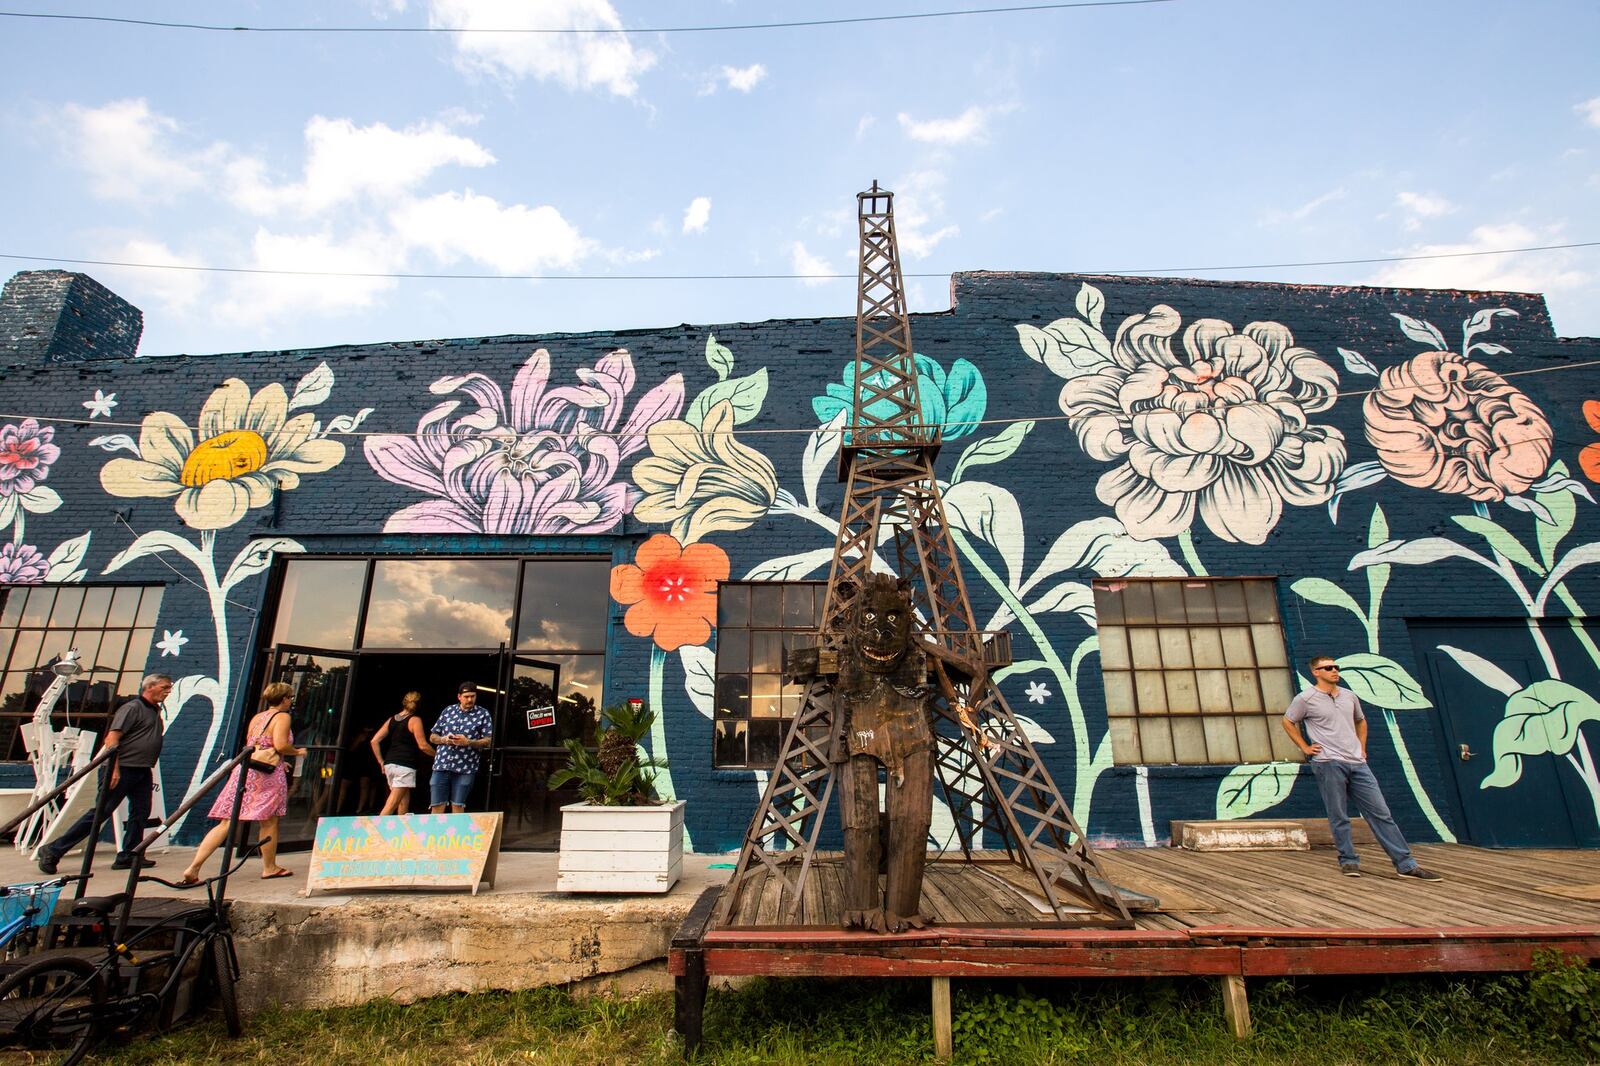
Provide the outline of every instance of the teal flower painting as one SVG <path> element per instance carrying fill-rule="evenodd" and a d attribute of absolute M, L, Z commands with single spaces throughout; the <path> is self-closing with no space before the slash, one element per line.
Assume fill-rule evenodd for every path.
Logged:
<path fill-rule="evenodd" d="M 986 386 L 978 369 L 966 359 L 956 359 L 948 373 L 933 358 L 914 353 L 922 420 L 926 425 L 942 426 L 944 439 L 951 440 L 974 432 L 985 415 L 987 397 Z M 818 422 L 826 423 L 841 412 L 851 408 L 855 381 L 855 365 L 853 361 L 844 367 L 842 381 L 828 384 L 824 395 L 815 397 L 811 403 Z M 893 413 L 895 405 L 891 401 L 881 400 L 866 409 L 870 415 L 887 416 Z M 878 376 L 884 380 L 873 384 L 887 384 L 887 373 L 879 370 Z"/>

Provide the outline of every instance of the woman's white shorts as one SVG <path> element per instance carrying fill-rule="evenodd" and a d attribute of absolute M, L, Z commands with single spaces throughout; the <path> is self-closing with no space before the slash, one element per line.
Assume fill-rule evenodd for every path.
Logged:
<path fill-rule="evenodd" d="M 413 768 L 390 764 L 385 764 L 383 768 L 389 787 L 394 788 L 415 788 L 417 771 Z"/>

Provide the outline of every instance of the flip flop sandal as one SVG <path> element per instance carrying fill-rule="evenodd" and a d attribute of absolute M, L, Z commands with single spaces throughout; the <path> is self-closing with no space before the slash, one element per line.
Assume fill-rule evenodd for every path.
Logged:
<path fill-rule="evenodd" d="M 275 872 L 262 875 L 262 879 L 274 879 L 294 876 L 294 871 L 285 868 Z"/>

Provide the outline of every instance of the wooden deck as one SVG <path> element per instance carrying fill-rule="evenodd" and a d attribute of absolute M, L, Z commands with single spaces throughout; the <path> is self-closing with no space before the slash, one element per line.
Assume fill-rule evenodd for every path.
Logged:
<path fill-rule="evenodd" d="M 840 928 L 838 863 L 820 861 L 805 895 L 799 924 L 782 925 L 776 884 L 752 884 L 742 895 L 738 911 L 721 927 L 710 922 L 719 889 L 708 890 L 674 938 L 668 962 L 678 988 L 680 1033 L 697 1043 L 706 980 L 719 975 L 932 977 L 936 1004 L 950 977 L 1218 976 L 1236 1033 L 1249 1030 L 1244 979 L 1270 975 L 1500 971 L 1525 970 L 1541 947 L 1600 959 L 1600 851 L 1500 851 L 1450 845 L 1421 845 L 1414 849 L 1420 864 L 1446 878 L 1438 884 L 1401 879 L 1378 847 L 1359 846 L 1364 874 L 1359 880 L 1341 875 L 1330 847 L 1304 852 L 1191 852 L 1171 848 L 1100 850 L 1095 853 L 1111 881 L 1157 902 L 1136 913 L 1134 929 L 1073 926 L 1057 922 L 1026 873 L 1001 861 L 933 861 L 925 875 L 924 910 L 936 923 L 926 930 L 883 936 Z"/>

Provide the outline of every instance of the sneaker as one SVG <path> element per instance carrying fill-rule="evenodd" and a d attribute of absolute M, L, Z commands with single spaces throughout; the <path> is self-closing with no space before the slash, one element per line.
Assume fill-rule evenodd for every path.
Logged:
<path fill-rule="evenodd" d="M 1360 877 L 1361 873 L 1359 865 L 1354 863 L 1340 863 L 1340 872 L 1348 877 Z"/>
<path fill-rule="evenodd" d="M 126 870 L 131 868 L 132 864 L 132 856 L 120 854 L 116 856 L 111 868 L 114 870 Z M 141 863 L 141 868 L 150 868 L 156 865 L 154 861 L 148 858 L 144 858 Z"/>
<path fill-rule="evenodd" d="M 1440 875 L 1419 866 L 1407 871 L 1397 871 L 1398 877 L 1430 882 L 1441 882 L 1445 879 Z"/>
<path fill-rule="evenodd" d="M 40 849 L 37 858 L 38 869 L 44 874 L 53 875 L 57 873 L 60 857 L 47 849 Z"/>

